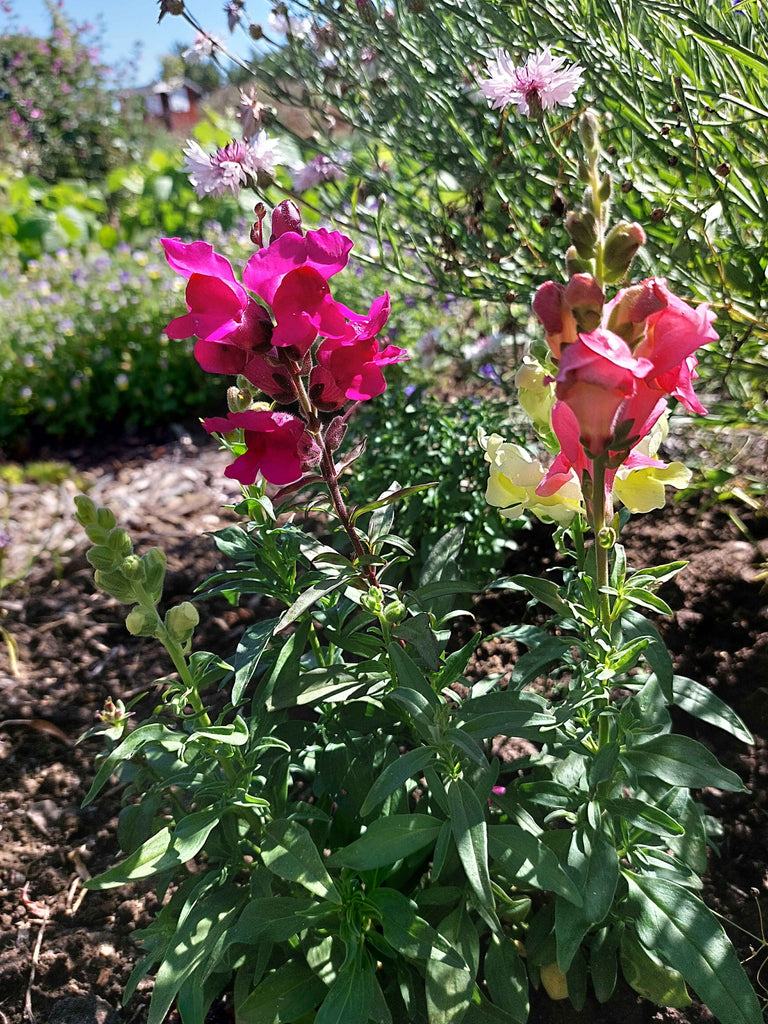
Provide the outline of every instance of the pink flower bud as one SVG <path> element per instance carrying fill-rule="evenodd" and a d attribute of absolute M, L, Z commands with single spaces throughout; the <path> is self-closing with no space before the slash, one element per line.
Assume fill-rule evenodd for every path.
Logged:
<path fill-rule="evenodd" d="M 270 244 L 278 238 L 287 232 L 292 232 L 300 235 L 303 234 L 301 220 L 301 216 L 298 206 L 291 200 L 285 200 L 275 207 L 272 214 Z"/>

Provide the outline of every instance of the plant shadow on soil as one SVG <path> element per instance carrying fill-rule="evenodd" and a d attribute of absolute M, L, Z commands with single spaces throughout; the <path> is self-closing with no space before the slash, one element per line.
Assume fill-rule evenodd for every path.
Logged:
<path fill-rule="evenodd" d="M 148 884 L 84 895 L 80 879 L 103 871 L 115 858 L 119 789 L 107 787 L 93 806 L 80 808 L 91 779 L 98 740 L 74 746 L 108 696 L 127 699 L 170 671 L 161 648 L 125 632 L 120 605 L 94 590 L 84 539 L 75 539 L 59 563 L 41 559 L 23 583 L 0 593 L 1 622 L 19 644 L 19 677 L 14 679 L 4 646 L 0 654 L 0 1024 L 143 1024 L 151 986 L 145 981 L 127 1007 L 121 1007 L 122 992 L 138 951 L 130 932 L 148 924 L 156 901 Z M 688 568 L 662 591 L 675 617 L 657 622 L 672 652 L 676 671 L 709 686 L 743 718 L 756 737 L 749 749 L 719 730 L 680 714 L 674 727 L 701 741 L 744 780 L 750 792 L 737 794 L 705 789 L 700 796 L 707 812 L 721 822 L 725 832 L 711 858 L 703 895 L 708 906 L 719 913 L 761 997 L 768 993 L 768 949 L 758 941 L 768 912 L 768 808 L 766 786 L 768 771 L 768 608 L 758 572 L 768 560 L 768 517 L 722 505 L 701 509 L 693 500 L 631 521 L 624 535 L 630 564 L 638 566 L 688 559 Z M 98 495 L 117 512 L 143 488 L 150 497 L 135 515 L 140 551 L 159 543 L 170 555 L 165 604 L 187 599 L 202 580 L 224 564 L 206 532 L 226 524 L 220 496 L 208 484 L 224 465 L 219 457 L 196 482 L 191 470 L 212 446 L 184 438 L 164 444 L 146 443 L 59 453 L 82 471 L 99 476 L 105 464 L 119 467 Z M 684 1010 L 661 1010 L 623 986 L 605 1006 L 590 999 L 582 1012 L 534 993 L 529 1024 L 701 1024 L 714 1018 L 697 1003 Z M 203 649 L 228 650 L 260 612 L 255 602 L 235 610 L 220 598 L 209 603 L 195 642 Z M 537 525 L 521 535 L 504 571 L 538 574 L 552 559 L 551 530 Z M 478 628 L 486 635 L 525 616 L 525 601 L 510 593 L 479 596 L 474 607 Z M 475 676 L 508 670 L 517 654 L 513 643 L 483 642 L 471 668 Z M 23 534 L 26 511 L 37 504 L 28 490 L 16 517 L 16 533 Z M 225 1002 L 210 1012 L 209 1024 L 234 1020 Z M 756 544 L 746 539 L 729 513 L 735 510 Z M 141 703 L 149 709 L 160 693 L 156 688 Z M 193 481 L 179 496 L 178 479 Z M 173 516 L 165 507 L 175 497 Z M 167 1024 L 179 1024 L 174 1011 Z"/>

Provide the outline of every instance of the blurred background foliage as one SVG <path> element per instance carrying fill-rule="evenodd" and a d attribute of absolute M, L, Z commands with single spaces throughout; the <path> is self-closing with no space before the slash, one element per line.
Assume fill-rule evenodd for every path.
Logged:
<path fill-rule="evenodd" d="M 226 381 L 202 374 L 191 356 L 192 342 L 169 342 L 162 330 L 183 305 L 184 282 L 164 264 L 158 237 L 205 238 L 240 267 L 252 249 L 247 230 L 258 198 L 271 205 L 290 195 L 301 201 L 306 226 L 331 222 L 356 240 L 350 268 L 336 279 L 334 293 L 353 308 L 365 310 L 374 297 L 389 289 L 394 303 L 387 339 L 410 350 L 411 360 L 392 370 L 390 392 L 361 408 L 354 430 L 370 439 L 358 469 L 362 500 L 375 497 L 391 481 L 440 479 L 442 487 L 410 499 L 405 527 L 418 548 L 460 520 L 482 566 L 497 558 L 506 528 L 483 503 L 484 470 L 475 428 L 518 436 L 513 377 L 527 348 L 541 333 L 529 309 L 534 288 L 563 272 L 565 217 L 579 202 L 575 121 L 583 109 L 593 108 L 603 123 L 603 162 L 614 180 L 614 217 L 640 221 L 649 236 L 632 276 L 665 276 L 684 299 L 713 303 L 722 342 L 702 355 L 700 391 L 712 413 L 701 427 L 733 433 L 765 427 L 768 331 L 767 32 L 761 4 L 584 0 L 429 0 L 309 2 L 277 6 L 274 25 L 250 26 L 243 7 L 241 28 L 271 40 L 256 52 L 249 41 L 232 62 L 223 46 L 206 62 L 184 65 L 181 44 L 165 59 L 164 70 L 217 88 L 203 102 L 203 119 L 181 135 L 146 121 L 135 97 L 119 95 L 93 47 L 54 4 L 49 36 L 0 35 L 0 443 L 6 453 L 34 452 L 42 444 L 224 413 Z M 260 192 L 199 199 L 183 171 L 182 145 L 189 135 L 209 151 L 242 134 L 234 110 L 254 85 L 266 132 L 280 137 L 283 156 L 274 183 Z M 497 46 L 521 62 L 543 44 L 583 66 L 585 80 L 574 108 L 552 111 L 541 121 L 491 109 L 477 87 Z M 710 439 L 698 446 L 710 472 L 726 464 L 731 450 Z M 322 154 L 335 163 L 331 175 L 302 174 Z M 179 17 L 179 36 L 189 35 L 189 26 Z"/>

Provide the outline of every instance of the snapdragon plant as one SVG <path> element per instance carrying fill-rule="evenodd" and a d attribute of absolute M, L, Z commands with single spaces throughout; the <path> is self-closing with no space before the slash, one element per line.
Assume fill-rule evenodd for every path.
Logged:
<path fill-rule="evenodd" d="M 126 1000 L 149 970 L 156 967 L 148 1024 L 160 1024 L 175 1003 L 184 1024 L 201 1024 L 217 996 L 229 1000 L 238 1024 L 501 1024 L 527 1021 L 531 987 L 581 1008 L 590 990 L 601 1003 L 611 999 L 620 973 L 639 994 L 662 1005 L 684 1007 L 691 987 L 723 1024 L 759 1024 L 761 1008 L 724 930 L 699 897 L 709 822 L 691 790 L 706 785 L 739 792 L 743 783 L 698 742 L 670 731 L 673 705 L 750 742 L 745 724 L 704 686 L 677 675 L 649 613 L 670 611 L 656 590 L 684 566 L 629 567 L 619 538 L 633 508 L 653 505 L 668 470 L 650 451 L 670 394 L 692 407 L 696 348 L 715 339 L 708 308 L 692 309 L 654 278 L 623 289 L 607 304 L 604 289 L 624 279 L 643 235 L 638 225 L 608 226 L 610 180 L 599 174 L 596 124 L 583 123 L 585 204 L 573 224 L 569 283 L 545 285 L 533 303 L 549 344 L 524 366 L 525 401 L 554 457 L 548 470 L 520 447 L 483 435 L 491 473 L 488 497 L 514 519 L 526 508 L 555 522 L 565 568 L 547 577 L 516 575 L 493 585 L 527 594 L 552 616 L 539 624 L 511 625 L 496 633 L 527 648 L 506 676 L 472 680 L 466 671 L 481 634 L 458 646 L 451 627 L 474 589 L 457 577 L 461 529 L 438 538 L 414 587 L 398 583 L 413 550 L 396 532 L 395 504 L 428 482 L 386 481 L 378 501 L 354 505 L 354 466 L 363 446 L 345 451 L 344 433 L 351 409 L 384 391 L 383 369 L 406 354 L 377 340 L 387 321 L 387 295 L 361 315 L 333 300 L 329 281 L 345 264 L 352 242 L 337 232 L 305 231 L 291 202 L 275 208 L 266 245 L 260 216 L 251 234 L 256 248 L 238 282 L 227 259 L 202 242 L 164 241 L 170 268 L 187 278 L 187 313 L 170 322 L 170 337 L 198 336 L 194 354 L 205 370 L 235 375 L 228 416 L 204 421 L 235 457 L 226 473 L 242 483 L 241 522 L 213 535 L 230 565 L 202 586 L 200 594 L 263 595 L 274 614 L 247 627 L 233 652 L 199 651 L 193 637 L 205 600 L 161 610 L 165 559 L 157 548 L 138 554 L 113 514 L 82 495 L 77 501 L 99 587 L 129 606 L 127 628 L 164 644 L 173 666 L 157 709 L 133 728 L 128 708 L 110 700 L 97 727 L 108 744 L 85 802 L 93 801 L 113 774 L 124 784 L 118 835 L 124 858 L 87 885 L 103 889 L 152 878 L 163 900 L 152 924 L 137 934 L 144 952 L 129 981 Z M 493 751 L 495 737 L 519 738 L 526 752 L 503 764 Z"/>

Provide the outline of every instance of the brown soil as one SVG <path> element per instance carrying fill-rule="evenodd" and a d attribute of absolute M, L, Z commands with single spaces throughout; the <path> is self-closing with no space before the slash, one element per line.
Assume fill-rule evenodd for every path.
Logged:
<path fill-rule="evenodd" d="M 22 572 L 29 557 L 39 554 L 24 580 L 0 593 L 0 623 L 19 645 L 18 677 L 13 675 L 5 646 L 0 644 L 0 1024 L 140 1024 L 145 1020 L 150 982 L 142 983 L 134 1000 L 122 1009 L 120 996 L 138 952 L 130 932 L 149 923 L 154 901 L 148 886 L 86 894 L 81 880 L 106 868 L 115 856 L 119 793 L 104 791 L 95 806 L 79 806 L 91 780 L 98 741 L 73 745 L 108 697 L 129 699 L 170 668 L 152 642 L 127 635 L 118 603 L 94 590 L 84 536 L 70 514 L 76 485 L 69 481 L 57 486 L 24 484 L 9 489 L 10 523 L 14 537 L 12 569 Z M 703 506 L 690 502 L 632 521 L 626 537 L 633 565 L 689 559 L 689 567 L 661 593 L 674 609 L 674 619 L 661 625 L 679 672 L 710 686 L 740 714 L 755 734 L 755 746 L 747 749 L 720 731 L 681 717 L 676 726 L 703 742 L 746 781 L 749 794 L 702 792 L 705 808 L 725 827 L 718 851 L 712 854 L 704 896 L 722 918 L 761 996 L 768 994 L 768 946 L 762 946 L 762 912 L 768 909 L 766 776 L 768 772 L 768 609 L 758 572 L 768 560 L 768 518 L 740 504 Z M 141 550 L 158 543 L 170 555 L 166 597 L 172 603 L 185 599 L 222 562 L 206 533 L 232 519 L 221 503 L 232 500 L 237 491 L 221 474 L 228 458 L 205 439 L 199 445 L 186 435 L 165 444 L 124 443 L 112 450 L 68 452 L 66 457 L 90 478 L 93 499 L 112 507 Z M 607 1006 L 589 1005 L 577 1015 L 568 1002 L 555 1004 L 539 997 L 532 1008 L 531 1024 L 578 1022 L 602 1024 L 702 1024 L 713 1017 L 697 1005 L 683 1011 L 662 1011 L 623 989 Z M 238 610 L 213 601 L 198 640 L 207 650 L 229 649 L 252 616 L 250 609 Z M 553 554 L 548 530 L 539 527 L 524 534 L 507 570 L 540 573 Z M 477 601 L 478 627 L 486 633 L 520 619 L 525 607 L 508 594 Z M 475 672 L 503 671 L 515 656 L 514 644 L 490 641 L 482 646 Z M 222 1006 L 208 1020 L 231 1020 Z"/>

